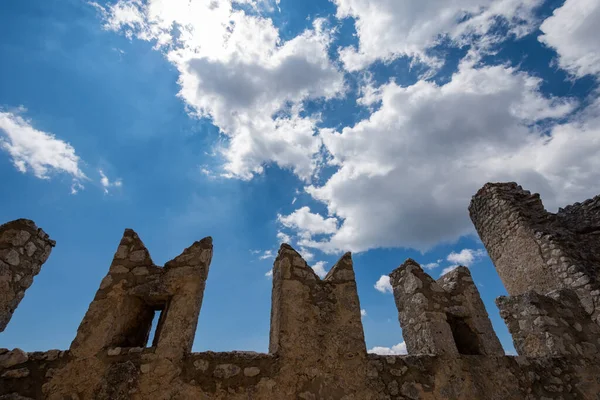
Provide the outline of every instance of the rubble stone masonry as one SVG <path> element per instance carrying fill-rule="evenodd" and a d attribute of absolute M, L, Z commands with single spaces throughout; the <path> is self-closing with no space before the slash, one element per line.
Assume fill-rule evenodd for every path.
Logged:
<path fill-rule="evenodd" d="M 31 285 L 35 276 L 39 273 L 43 263 L 47 260 L 55 244 L 44 231 L 38 228 L 32 220 L 20 219 L 0 225 L 0 332 L 3 332 L 26 291 Z"/>
<path fill-rule="evenodd" d="M 492 184 L 488 183 L 474 196 L 469 208 L 471 218 L 509 294 L 518 295 L 533 290 L 541 294 L 563 288 L 574 290 L 580 299 L 583 306 L 596 322 L 600 322 L 600 283 L 598 279 L 598 268 L 600 268 L 600 196 L 561 209 L 555 214 L 546 211 L 538 194 L 532 194 L 515 183 Z"/>
<path fill-rule="evenodd" d="M 69 349 L 27 353 L 19 349 L 0 349 L 0 400 L 63 399 L 196 399 L 403 400 L 600 399 L 600 328 L 598 321 L 596 269 L 598 265 L 598 199 L 567 207 L 554 214 L 546 213 L 538 197 L 512 183 L 485 185 L 474 198 L 469 209 L 476 227 L 510 295 L 496 300 L 520 356 L 505 356 L 468 268 L 459 267 L 436 280 L 424 272 L 416 261 L 409 259 L 389 275 L 409 355 L 384 356 L 367 353 L 351 254 L 345 254 L 322 280 L 292 247 L 283 243 L 274 263 L 269 354 L 239 351 L 195 353 L 191 351 L 213 250 L 211 238 L 201 239 L 163 266 L 155 265 L 137 233 L 127 229 L 117 248 L 114 259 L 95 296 Z M 26 260 L 36 260 L 36 274 L 54 244 L 29 221 L 2 226 L 0 251 L 4 263 L 27 254 L 27 243 L 34 240 L 37 248 Z M 11 262 L 4 280 L 0 282 L 14 282 L 15 267 Z M 158 317 L 154 340 L 149 339 L 152 321 Z M 12 296 L 20 291 L 11 283 Z"/>

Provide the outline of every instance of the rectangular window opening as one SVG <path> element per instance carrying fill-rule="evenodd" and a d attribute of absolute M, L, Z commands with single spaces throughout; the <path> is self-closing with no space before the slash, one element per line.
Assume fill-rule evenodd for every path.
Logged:
<path fill-rule="evenodd" d="M 154 310 L 154 315 L 150 329 L 146 347 L 155 347 L 157 346 L 164 317 L 165 313 L 163 308 Z"/>
<path fill-rule="evenodd" d="M 451 315 L 447 315 L 447 321 L 450 326 L 457 349 L 459 354 L 468 355 L 482 355 L 480 347 L 479 339 L 475 333 L 464 318 L 456 317 Z"/>

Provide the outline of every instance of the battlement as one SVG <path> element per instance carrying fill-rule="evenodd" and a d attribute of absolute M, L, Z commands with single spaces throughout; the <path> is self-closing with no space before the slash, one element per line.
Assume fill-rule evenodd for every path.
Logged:
<path fill-rule="evenodd" d="M 469 355 L 479 355 L 500 356 L 505 354 L 494 331 L 480 296 L 467 267 L 458 267 L 436 281 L 423 271 L 419 264 L 409 259 L 390 274 L 390 280 L 393 290 L 404 338 L 410 354 L 427 354 L 448 356 Z"/>
<path fill-rule="evenodd" d="M 307 399 L 593 399 L 600 393 L 599 336 L 595 289 L 596 248 L 580 249 L 582 243 L 592 247 L 596 233 L 597 199 L 568 207 L 555 214 L 547 213 L 538 197 L 512 183 L 485 185 L 473 199 L 469 212 L 511 296 L 499 298 L 497 303 L 511 333 L 520 357 L 505 356 L 468 268 L 458 267 L 435 281 L 411 258 L 390 274 L 399 320 L 408 349 L 408 356 L 381 356 L 367 353 L 351 253 L 344 254 L 323 280 L 319 278 L 300 255 L 290 245 L 282 244 L 274 263 L 269 353 L 239 352 L 191 352 L 213 250 L 211 237 L 194 243 L 162 267 L 155 265 L 141 239 L 133 230 L 126 229 L 110 265 L 69 349 L 27 353 L 20 350 L 0 349 L 0 399 Z M 2 260 L 12 253 L 26 254 L 29 238 L 18 229 L 6 235 L 0 230 Z M 54 243 L 38 231 L 41 241 L 32 254 L 38 271 Z M 153 342 L 148 342 L 152 320 L 160 312 Z M 580 222 L 586 229 L 576 229 Z"/>
<path fill-rule="evenodd" d="M 470 216 L 509 294 L 518 295 L 533 290 L 542 295 L 557 289 L 573 289 L 580 299 L 583 306 L 596 322 L 600 322 L 600 285 L 598 274 L 600 266 L 600 197 L 565 207 L 555 214 L 546 211 L 538 194 L 532 194 L 514 183 L 504 183 L 494 184 L 488 183 L 474 196 L 469 207 Z"/>
<path fill-rule="evenodd" d="M 20 219 L 0 225 L 0 332 L 3 332 L 11 318 L 13 313 L 24 296 L 25 292 L 31 285 L 35 276 L 40 272 L 42 264 L 47 260 L 55 243 L 43 230 L 38 228 L 33 221 L 25 219 Z"/>

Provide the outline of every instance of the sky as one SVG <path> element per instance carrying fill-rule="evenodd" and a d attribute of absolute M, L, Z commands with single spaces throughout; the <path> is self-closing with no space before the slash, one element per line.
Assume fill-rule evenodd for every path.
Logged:
<path fill-rule="evenodd" d="M 469 267 L 505 352 L 514 354 L 513 343 L 493 301 L 506 292 L 467 215 L 470 198 L 488 181 L 514 181 L 540 194 L 548 211 L 597 195 L 600 172 L 600 0 L 305 0 L 32 0 L 2 2 L 0 9 L 0 93 L 0 222 L 29 217 L 58 243 L 0 338 L 0 346 L 27 350 L 67 349 L 111 261 L 125 227 L 136 230 L 160 266 L 198 239 L 213 236 L 214 251 L 193 351 L 268 350 L 272 265 L 280 243 L 287 242 L 297 249 L 321 277 L 345 251 L 352 251 L 368 350 L 382 354 L 400 354 L 406 351 L 387 274 L 411 256 L 435 279 L 459 264 Z"/>

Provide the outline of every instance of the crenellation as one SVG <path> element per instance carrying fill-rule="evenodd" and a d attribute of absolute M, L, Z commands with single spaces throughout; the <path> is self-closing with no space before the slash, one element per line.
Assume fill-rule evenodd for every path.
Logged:
<path fill-rule="evenodd" d="M 287 244 L 283 244 L 274 263 L 270 341 L 269 349 L 270 353 L 281 357 L 281 371 L 295 370 L 297 374 L 303 371 L 310 375 L 315 368 L 319 368 L 322 382 L 317 385 L 319 391 L 325 390 L 351 393 L 365 386 L 364 377 L 360 371 L 366 357 L 366 350 L 360 312 L 360 307 L 350 253 L 343 255 L 322 281 L 297 252 Z M 293 373 L 286 383 L 290 391 L 287 395 L 291 396 L 294 390 L 307 391 Z"/>
<path fill-rule="evenodd" d="M 393 288 L 400 323 L 409 354 L 430 354 L 454 358 L 460 354 L 475 355 L 503 355 L 504 351 L 493 329 L 486 310 L 467 267 L 459 267 L 435 281 L 411 258 L 390 274 L 390 281 Z"/>
<path fill-rule="evenodd" d="M 448 294 L 412 259 L 408 259 L 398 268 L 390 274 L 390 282 L 393 288 L 395 302 L 398 309 L 398 315 L 409 354 L 428 354 L 452 356 L 457 356 L 459 352 L 456 346 L 445 311 L 449 304 Z"/>
<path fill-rule="evenodd" d="M 43 230 L 37 227 L 33 221 L 25 219 L 19 219 L 0 225 L 0 332 L 3 332 L 27 290 L 33 282 L 33 278 L 40 272 L 42 266 L 48 258 L 55 243 Z"/>
<path fill-rule="evenodd" d="M 407 260 L 389 275 L 409 356 L 385 356 L 367 354 L 352 256 L 346 252 L 322 280 L 292 247 L 283 243 L 274 262 L 269 354 L 240 351 L 191 353 L 212 254 L 212 239 L 208 237 L 192 245 L 162 267 L 155 265 L 143 242 L 133 230 L 126 229 L 109 267 L 69 349 L 27 353 L 19 349 L 0 349 L 0 399 L 99 400 L 130 399 L 199 399 L 256 400 L 265 399 L 342 400 L 441 399 L 595 399 L 600 391 L 600 327 L 598 321 L 600 290 L 597 279 L 600 202 L 599 197 L 561 209 L 556 215 L 546 212 L 539 196 L 524 190 L 515 183 L 485 185 L 474 198 L 468 211 L 510 295 L 496 300 L 520 356 L 505 356 L 468 267 L 458 267 L 434 281 L 412 258 Z M 28 269 L 33 277 L 55 244 L 30 221 L 20 219 L 16 226 L 27 229 L 0 230 L 0 281 L 12 281 L 16 266 L 31 258 L 38 261 Z M 159 313 L 153 342 L 149 343 L 150 328 Z"/>
<path fill-rule="evenodd" d="M 464 344 L 458 347 L 466 349 L 472 346 L 471 353 L 493 356 L 504 355 L 504 351 L 500 342 L 495 333 L 488 314 L 479 292 L 473 280 L 469 269 L 462 265 L 440 277 L 436 282 L 450 295 L 450 304 L 455 304 L 448 307 L 447 315 L 455 321 L 451 325 L 455 330 L 460 327 L 459 323 L 464 323 L 466 326 L 462 329 L 463 335 L 459 332 L 452 332 L 456 341 L 464 341 L 469 336 L 469 332 L 473 332 L 473 339 L 470 344 Z"/>

